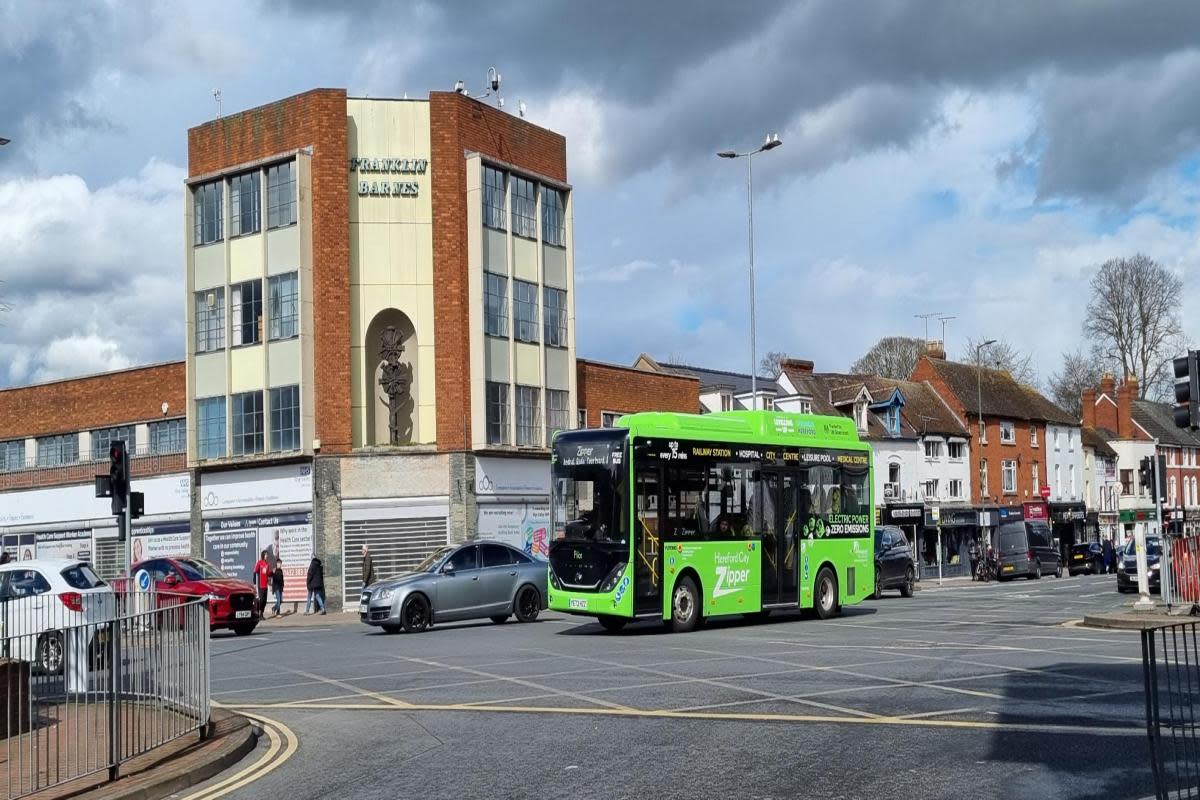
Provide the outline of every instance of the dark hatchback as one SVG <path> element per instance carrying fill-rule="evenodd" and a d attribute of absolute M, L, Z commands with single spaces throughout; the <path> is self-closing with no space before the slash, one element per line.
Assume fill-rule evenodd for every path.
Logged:
<path fill-rule="evenodd" d="M 1121 553 L 1121 561 L 1117 577 L 1117 588 L 1121 593 L 1138 591 L 1138 584 L 1135 542 L 1132 538 Z M 1157 536 L 1146 536 L 1146 557 L 1148 581 L 1150 591 L 1158 593 L 1161 589 L 1161 573 L 1162 539 Z"/>
<path fill-rule="evenodd" d="M 999 528 L 997 538 L 999 548 L 997 574 L 1000 581 L 1019 576 L 1030 578 L 1040 578 L 1043 574 L 1054 573 L 1057 578 L 1062 576 L 1061 557 L 1052 540 L 1051 530 L 1045 522 L 1034 520 L 1005 522 Z"/>
<path fill-rule="evenodd" d="M 1068 558 L 1068 571 L 1071 576 L 1083 573 L 1100 574 L 1104 572 L 1104 555 L 1102 546 L 1096 542 L 1072 544 Z"/>
<path fill-rule="evenodd" d="M 915 568 L 912 548 L 902 530 L 892 526 L 880 526 L 875 528 L 875 598 L 879 598 L 885 589 L 899 589 L 902 596 L 913 597 L 915 577 Z"/>

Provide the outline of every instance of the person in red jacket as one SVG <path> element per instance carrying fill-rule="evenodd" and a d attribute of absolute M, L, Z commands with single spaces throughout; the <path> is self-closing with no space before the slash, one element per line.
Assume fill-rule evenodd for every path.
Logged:
<path fill-rule="evenodd" d="M 268 586 L 270 581 L 271 569 L 267 559 L 268 552 L 264 549 L 260 554 L 260 558 L 254 568 L 255 585 L 257 589 L 258 599 L 258 605 L 261 615 L 265 616 L 265 612 L 267 601 Z"/>

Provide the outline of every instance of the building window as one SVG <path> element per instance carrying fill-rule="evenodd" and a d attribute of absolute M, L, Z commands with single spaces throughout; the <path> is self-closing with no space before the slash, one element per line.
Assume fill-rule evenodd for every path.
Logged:
<path fill-rule="evenodd" d="M 232 455 L 250 455 L 264 452 L 263 395 L 262 391 L 252 391 L 231 396 Z"/>
<path fill-rule="evenodd" d="M 536 217 L 536 197 L 534 183 L 526 179 L 516 176 L 512 176 L 512 198 L 513 234 L 527 238 L 536 238 L 537 234 Z"/>
<path fill-rule="evenodd" d="M 536 284 L 518 280 L 513 280 L 514 302 L 515 338 L 519 341 L 536 343 L 538 339 L 538 315 L 537 288 Z"/>
<path fill-rule="evenodd" d="M 296 182 L 295 161 L 289 161 L 266 168 L 268 229 L 284 227 L 295 223 L 297 218 L 296 209 Z"/>
<path fill-rule="evenodd" d="M 1012 494 L 1016 493 L 1016 460 L 1003 460 L 1002 465 L 1002 470 L 1003 492 L 1006 494 Z"/>
<path fill-rule="evenodd" d="M 300 451 L 300 422 L 299 389 L 298 385 L 270 389 L 270 413 L 271 423 L 270 432 L 272 452 Z"/>
<path fill-rule="evenodd" d="M 485 272 L 485 333 L 488 335 L 508 337 L 508 320 L 507 277 Z"/>
<path fill-rule="evenodd" d="M 1039 447 L 1037 430 L 1036 426 L 1031 424 L 1030 429 L 1030 434 L 1031 446 L 1035 447 Z"/>
<path fill-rule="evenodd" d="M 565 390 L 556 390 L 546 389 L 546 440 L 547 444 L 551 443 L 554 432 L 568 429 L 570 421 L 569 404 L 569 392 Z"/>
<path fill-rule="evenodd" d="M 565 246 L 565 196 L 563 192 L 553 188 L 542 186 L 542 235 L 543 243 L 560 247 Z"/>
<path fill-rule="evenodd" d="M 538 387 L 523 386 L 517 385 L 516 390 L 516 408 L 517 418 L 516 423 L 517 446 L 539 446 L 541 442 L 539 427 L 540 407 L 540 391 Z"/>
<path fill-rule="evenodd" d="M 980 473 L 980 497 L 981 503 L 988 495 L 988 468 L 986 459 L 980 459 L 979 473 Z"/>
<path fill-rule="evenodd" d="M 1013 422 L 1009 421 L 1000 421 L 1000 443 L 1011 444 L 1015 443 L 1015 427 Z"/>
<path fill-rule="evenodd" d="M 802 399 L 799 403 L 799 413 L 804 414 L 811 414 L 812 412 L 810 399 Z"/>
<path fill-rule="evenodd" d="M 1056 451 L 1061 449 L 1061 430 L 1055 427 L 1053 437 L 1053 446 Z"/>
<path fill-rule="evenodd" d="M 25 466 L 25 444 L 24 440 L 16 440 L 10 441 L 0 442 L 0 471 L 9 471 L 21 469 Z"/>
<path fill-rule="evenodd" d="M 122 426 L 91 431 L 91 460 L 106 460 L 109 456 L 109 449 L 112 442 L 121 440 L 125 441 L 127 450 L 132 455 L 136 453 L 135 430 L 132 426 Z"/>
<path fill-rule="evenodd" d="M 79 452 L 78 448 L 79 440 L 78 434 L 73 433 L 53 436 L 39 437 L 37 441 L 37 466 L 44 467 L 74 463 L 79 460 Z"/>
<path fill-rule="evenodd" d="M 860 401 L 855 404 L 854 411 L 857 429 L 861 432 L 867 430 L 867 406 L 865 402 Z"/>
<path fill-rule="evenodd" d="M 601 426 L 607 428 L 611 428 L 616 426 L 617 419 L 621 416 L 619 412 L 611 412 L 605 411 L 601 413 Z"/>
<path fill-rule="evenodd" d="M 488 227 L 499 230 L 506 230 L 505 191 L 505 176 L 503 172 L 488 166 L 483 166 L 483 224 Z"/>
<path fill-rule="evenodd" d="M 567 347 L 567 322 L 566 291 L 545 286 L 543 290 L 544 304 L 544 330 L 545 344 L 548 346 Z"/>
<path fill-rule="evenodd" d="M 150 454 L 167 454 L 184 452 L 186 448 L 186 420 L 182 418 L 166 420 L 149 423 Z"/>
<path fill-rule="evenodd" d="M 230 343 L 234 346 L 254 344 L 261 342 L 262 300 L 261 294 L 262 286 L 261 281 L 256 280 L 233 285 L 230 289 L 230 304 L 232 316 L 232 338 Z"/>
<path fill-rule="evenodd" d="M 926 499 L 936 499 L 938 496 L 938 479 L 928 479 L 922 483 L 923 497 Z"/>
<path fill-rule="evenodd" d="M 194 317 L 195 339 L 195 353 L 201 353 L 224 349 L 225 343 L 225 294 L 223 286 L 195 293 L 195 310 Z"/>
<path fill-rule="evenodd" d="M 486 383 L 486 416 L 487 442 L 491 445 L 506 445 L 510 443 L 509 430 L 509 410 L 508 385 L 503 383 L 490 382 Z"/>
<path fill-rule="evenodd" d="M 580 407 L 577 411 L 577 428 L 583 429 L 587 427 L 587 414 L 586 409 Z"/>
<path fill-rule="evenodd" d="M 1031 469 L 1031 494 L 1034 498 L 1040 496 L 1040 481 L 1039 466 L 1038 462 L 1033 462 Z"/>
<path fill-rule="evenodd" d="M 949 494 L 951 499 L 963 499 L 963 481 L 960 479 L 951 479 L 949 482 Z"/>
<path fill-rule="evenodd" d="M 1168 498 L 1170 506 L 1176 506 L 1177 488 L 1176 476 L 1170 476 L 1168 484 Z"/>
<path fill-rule="evenodd" d="M 888 432 L 894 436 L 899 435 L 901 424 L 901 416 L 899 406 L 893 405 L 887 408 L 886 421 Z"/>
<path fill-rule="evenodd" d="M 196 400 L 197 418 L 197 454 L 199 459 L 219 458 L 226 456 L 226 402 L 224 397 L 215 397 Z"/>
<path fill-rule="evenodd" d="M 1120 476 L 1121 494 L 1124 495 L 1128 495 L 1133 494 L 1133 473 L 1132 469 L 1119 469 Z"/>
<path fill-rule="evenodd" d="M 1076 480 L 1074 466 L 1073 464 L 1068 467 L 1069 492 L 1071 499 L 1074 500 L 1076 495 Z"/>
<path fill-rule="evenodd" d="M 1072 431 L 1068 429 L 1067 436 L 1068 452 L 1074 452 L 1075 448 L 1075 441 L 1074 436 Z"/>
<path fill-rule="evenodd" d="M 292 338 L 298 335 L 298 319 L 299 301 L 297 272 L 268 277 L 268 302 L 269 336 L 270 340 L 280 340 Z"/>
<path fill-rule="evenodd" d="M 203 245 L 219 241 L 223 238 L 223 182 L 218 180 L 197 186 L 193 192 L 194 245 Z"/>
<path fill-rule="evenodd" d="M 939 459 L 941 455 L 941 442 L 934 440 L 926 440 L 924 443 L 925 456 L 927 460 L 935 461 Z"/>
<path fill-rule="evenodd" d="M 1054 493 L 1057 498 L 1061 498 L 1062 494 L 1061 469 L 1061 465 L 1055 463 L 1054 470 Z"/>
<path fill-rule="evenodd" d="M 230 199 L 231 209 L 230 230 L 231 236 L 236 236 L 259 232 L 261 224 L 260 191 L 260 172 L 255 171 L 235 176 L 230 180 Z"/>
<path fill-rule="evenodd" d="M 953 461 L 961 461 L 965 455 L 965 443 L 960 441 L 952 441 L 947 444 L 949 458 Z"/>
<path fill-rule="evenodd" d="M 987 443 L 987 425 L 981 421 L 976 423 L 979 436 L 979 440 L 982 445 Z"/>

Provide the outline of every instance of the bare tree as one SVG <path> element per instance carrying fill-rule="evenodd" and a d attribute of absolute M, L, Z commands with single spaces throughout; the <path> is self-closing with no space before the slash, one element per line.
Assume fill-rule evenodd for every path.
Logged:
<path fill-rule="evenodd" d="M 910 375 L 918 360 L 925 351 L 925 341 L 920 338 L 897 336 L 889 336 L 882 338 L 851 366 L 851 372 L 858 374 L 869 374 L 899 380 L 906 380 Z"/>
<path fill-rule="evenodd" d="M 1002 338 L 983 348 L 980 352 L 982 366 L 1005 371 L 1019 383 L 1030 386 L 1036 385 L 1037 375 L 1032 362 L 1032 354 L 1021 350 Z M 976 360 L 977 346 L 983 341 L 969 337 L 960 357 L 963 362 L 973 364 Z"/>
<path fill-rule="evenodd" d="M 760 375 L 768 375 L 773 378 L 779 375 L 782 361 L 788 358 L 788 354 L 783 351 L 768 351 L 765 355 L 761 357 L 759 365 L 760 371 Z"/>
<path fill-rule="evenodd" d="M 1085 353 L 1080 347 L 1074 352 L 1063 353 L 1063 365 L 1059 371 L 1050 376 L 1047 382 L 1047 388 L 1051 397 L 1056 404 L 1078 418 L 1082 418 L 1082 393 L 1085 389 L 1097 387 L 1104 373 L 1112 369 L 1112 364 L 1100 348 L 1094 346 L 1090 353 Z"/>
<path fill-rule="evenodd" d="M 1084 325 L 1085 332 L 1095 338 L 1107 356 L 1119 365 L 1125 375 L 1132 375 L 1138 380 L 1140 397 L 1163 395 L 1169 387 L 1169 364 L 1172 356 L 1183 347 L 1179 314 L 1183 285 L 1179 277 L 1140 252 L 1130 258 L 1111 259 L 1102 264 L 1091 282 L 1091 296 Z"/>

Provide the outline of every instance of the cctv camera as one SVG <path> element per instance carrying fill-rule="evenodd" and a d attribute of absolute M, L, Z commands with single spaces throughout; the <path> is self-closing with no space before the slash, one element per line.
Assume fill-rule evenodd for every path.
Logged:
<path fill-rule="evenodd" d="M 498 91 L 501 85 L 502 77 L 494 67 L 489 68 L 487 78 L 492 92 Z"/>
<path fill-rule="evenodd" d="M 457 80 L 454 85 L 454 91 L 457 93 L 463 93 L 465 89 L 465 83 L 461 80 Z"/>

